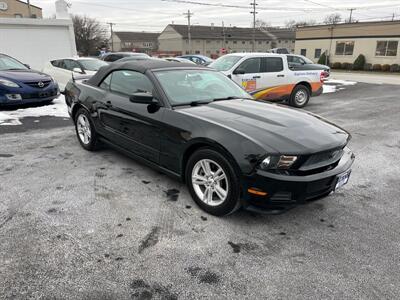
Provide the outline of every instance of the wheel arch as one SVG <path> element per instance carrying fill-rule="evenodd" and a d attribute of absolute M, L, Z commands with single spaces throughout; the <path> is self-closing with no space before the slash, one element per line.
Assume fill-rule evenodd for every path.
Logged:
<path fill-rule="evenodd" d="M 181 162 L 181 179 L 185 184 L 186 167 L 190 157 L 194 153 L 198 150 L 204 148 L 208 148 L 218 152 L 226 157 L 232 165 L 233 168 L 238 176 L 240 175 L 240 168 L 236 160 L 232 154 L 223 146 L 217 142 L 209 139 L 205 139 L 197 139 L 191 142 L 189 146 L 184 151 Z"/>
<path fill-rule="evenodd" d="M 308 90 L 310 94 L 311 97 L 312 91 L 312 87 L 310 83 L 306 81 L 301 81 L 297 83 L 293 89 L 292 93 L 296 87 L 301 85 L 306 87 Z"/>

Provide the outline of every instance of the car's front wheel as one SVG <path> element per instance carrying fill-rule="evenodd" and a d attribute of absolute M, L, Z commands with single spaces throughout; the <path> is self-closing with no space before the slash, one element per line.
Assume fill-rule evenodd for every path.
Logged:
<path fill-rule="evenodd" d="M 209 213 L 218 216 L 227 215 L 237 210 L 240 206 L 239 195 L 240 197 L 240 189 L 239 180 L 231 163 L 222 155 L 218 152 L 208 148 L 204 148 L 195 152 L 189 159 L 186 169 L 186 181 L 190 193 L 195 202 L 204 210 Z"/>
<path fill-rule="evenodd" d="M 310 97 L 310 92 L 308 88 L 306 86 L 302 85 L 299 85 L 295 87 L 291 95 L 290 99 L 289 104 L 294 107 L 301 108 L 305 107 L 309 101 Z"/>
<path fill-rule="evenodd" d="M 87 110 L 82 108 L 78 110 L 75 116 L 75 127 L 77 136 L 80 143 L 83 148 L 89 151 L 96 150 L 98 145 L 97 135 L 92 122 L 90 115 Z"/>

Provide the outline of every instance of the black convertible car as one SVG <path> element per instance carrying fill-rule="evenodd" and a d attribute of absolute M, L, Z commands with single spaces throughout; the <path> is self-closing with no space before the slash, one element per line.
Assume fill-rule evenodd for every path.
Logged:
<path fill-rule="evenodd" d="M 354 158 L 353 152 L 346 146 L 351 136 L 346 131 L 312 114 L 277 105 L 254 101 L 248 94 L 223 74 L 205 67 L 182 63 L 148 60 L 148 61 L 116 63 L 102 68 L 89 80 L 69 83 L 66 88 L 66 100 L 70 114 L 75 124 L 78 139 L 83 148 L 94 151 L 100 142 L 110 145 L 147 164 L 186 182 L 192 197 L 201 208 L 214 215 L 226 215 L 241 207 L 258 210 L 281 211 L 299 204 L 323 197 L 347 183 Z"/>

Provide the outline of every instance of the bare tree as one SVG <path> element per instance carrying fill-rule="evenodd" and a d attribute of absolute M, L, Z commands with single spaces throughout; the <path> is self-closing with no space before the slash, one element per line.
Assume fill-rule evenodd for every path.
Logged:
<path fill-rule="evenodd" d="M 94 55 L 98 50 L 100 48 L 105 46 L 105 42 L 104 42 L 107 38 L 107 30 L 95 19 L 84 16 L 74 15 L 72 18 L 73 22 L 75 37 L 76 44 L 78 53 L 85 56 Z"/>
<path fill-rule="evenodd" d="M 338 13 L 332 13 L 334 14 L 327 15 L 324 20 L 324 23 L 327 25 L 337 24 L 341 22 L 342 20 L 342 18 L 340 14 Z"/>
<path fill-rule="evenodd" d="M 270 22 L 266 22 L 260 19 L 257 19 L 256 22 L 256 28 L 263 29 L 269 28 L 271 27 L 271 23 Z"/>
<path fill-rule="evenodd" d="M 288 28 L 292 28 L 296 27 L 297 22 L 294 20 L 289 20 L 285 21 L 285 27 Z"/>
<path fill-rule="evenodd" d="M 296 22 L 296 26 L 312 26 L 316 24 L 317 23 L 316 20 L 310 19 L 311 20 L 306 20 L 298 21 Z"/>

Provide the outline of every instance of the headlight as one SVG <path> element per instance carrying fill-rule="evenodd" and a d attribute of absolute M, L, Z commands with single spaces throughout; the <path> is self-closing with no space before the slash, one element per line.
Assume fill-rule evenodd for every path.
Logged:
<path fill-rule="evenodd" d="M 291 167 L 297 159 L 299 157 L 295 156 L 281 155 L 283 156 L 268 156 L 260 163 L 259 167 L 264 170 L 279 169 L 287 169 Z"/>
<path fill-rule="evenodd" d="M 0 84 L 5 86 L 10 87 L 16 88 L 21 87 L 16 83 L 11 81 L 3 78 L 0 78 Z"/>

